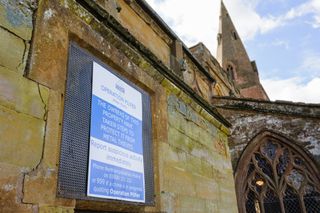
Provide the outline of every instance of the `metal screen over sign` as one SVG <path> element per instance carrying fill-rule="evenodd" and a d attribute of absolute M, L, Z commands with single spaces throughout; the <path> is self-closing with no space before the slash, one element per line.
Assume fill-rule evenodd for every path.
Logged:
<path fill-rule="evenodd" d="M 71 42 L 69 53 L 68 71 L 65 96 L 59 169 L 58 187 L 57 192 L 59 196 L 67 198 L 104 201 L 111 200 L 117 200 L 122 202 L 139 203 L 150 205 L 154 204 L 154 193 L 152 147 L 150 98 L 149 94 L 118 74 L 92 55 L 75 44 Z"/>
<path fill-rule="evenodd" d="M 139 202 L 145 202 L 144 175 L 143 149 L 142 134 L 142 94 L 138 91 L 97 63 L 93 62 L 92 100 L 91 107 L 91 125 L 89 155 L 88 184 L 88 196 L 130 201 Z"/>

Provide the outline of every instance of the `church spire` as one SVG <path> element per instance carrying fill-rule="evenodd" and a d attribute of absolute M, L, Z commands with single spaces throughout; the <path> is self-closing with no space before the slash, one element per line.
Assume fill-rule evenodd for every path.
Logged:
<path fill-rule="evenodd" d="M 236 87 L 240 92 L 241 96 L 245 98 L 251 98 L 258 99 L 269 100 L 267 95 L 259 81 L 258 71 L 255 62 L 251 62 L 244 46 L 225 6 L 222 0 L 221 2 L 220 19 L 219 25 L 217 55 L 217 59 L 220 64 L 228 74 L 233 81 Z"/>

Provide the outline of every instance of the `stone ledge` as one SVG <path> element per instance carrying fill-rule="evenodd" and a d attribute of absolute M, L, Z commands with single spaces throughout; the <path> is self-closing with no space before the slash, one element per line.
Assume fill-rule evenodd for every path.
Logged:
<path fill-rule="evenodd" d="M 74 212 L 74 208 L 66 207 L 49 206 L 40 206 L 39 209 L 39 213 L 72 213 Z"/>
<path fill-rule="evenodd" d="M 218 108 L 225 109 L 250 111 L 254 111 L 262 113 L 269 113 L 287 115 L 293 115 L 303 117 L 320 118 L 320 104 L 313 104 L 297 103 L 285 101 L 274 101 L 276 102 L 269 101 L 265 101 L 250 99 L 245 99 L 225 97 L 214 97 L 211 104 Z"/>

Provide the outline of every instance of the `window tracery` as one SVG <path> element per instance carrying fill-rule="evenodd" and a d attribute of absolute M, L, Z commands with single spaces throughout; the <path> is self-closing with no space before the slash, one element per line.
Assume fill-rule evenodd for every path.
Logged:
<path fill-rule="evenodd" d="M 304 156 L 296 150 L 276 138 L 270 137 L 266 137 L 254 148 L 252 152 L 247 154 L 247 157 L 241 160 L 237 171 L 239 174 L 236 175 L 237 191 L 240 212 L 265 213 L 283 213 L 287 212 L 292 213 L 299 212 L 307 213 L 320 212 L 320 190 L 318 172 L 315 172 L 315 167 L 311 166 L 312 162 L 307 156 Z M 240 168 L 242 172 L 239 173 Z"/>

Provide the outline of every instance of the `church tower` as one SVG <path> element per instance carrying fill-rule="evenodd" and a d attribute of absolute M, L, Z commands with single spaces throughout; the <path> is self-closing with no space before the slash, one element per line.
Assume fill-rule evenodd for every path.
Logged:
<path fill-rule="evenodd" d="M 249 57 L 243 44 L 232 21 L 228 12 L 222 0 L 221 2 L 220 21 L 219 26 L 217 54 L 217 59 L 220 64 L 227 73 L 230 78 L 234 83 L 235 87 L 240 91 L 241 97 L 245 98 L 249 98 L 265 100 L 270 100 L 260 82 L 257 67 L 255 61 L 250 61 Z"/>

